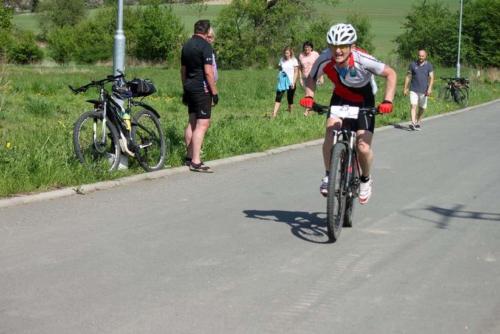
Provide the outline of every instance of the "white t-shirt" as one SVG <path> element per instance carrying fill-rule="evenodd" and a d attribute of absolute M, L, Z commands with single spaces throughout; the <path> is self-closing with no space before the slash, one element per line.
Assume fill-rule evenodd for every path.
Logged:
<path fill-rule="evenodd" d="M 289 58 L 291 59 L 286 60 L 283 58 L 280 59 L 279 65 L 281 68 L 287 75 L 289 79 L 291 84 L 294 84 L 294 76 L 295 70 L 299 65 L 297 59 L 294 57 Z"/>

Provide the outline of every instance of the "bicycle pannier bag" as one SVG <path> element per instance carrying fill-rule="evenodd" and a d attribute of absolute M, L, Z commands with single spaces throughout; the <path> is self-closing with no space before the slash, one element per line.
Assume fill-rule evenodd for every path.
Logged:
<path fill-rule="evenodd" d="M 140 79 L 136 78 L 128 82 L 128 85 L 134 97 L 143 97 L 148 96 L 156 92 L 156 89 L 153 83 L 148 79 Z"/>

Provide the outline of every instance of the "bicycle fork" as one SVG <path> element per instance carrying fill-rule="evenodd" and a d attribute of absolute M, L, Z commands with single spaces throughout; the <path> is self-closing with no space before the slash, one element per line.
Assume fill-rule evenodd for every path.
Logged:
<path fill-rule="evenodd" d="M 359 177 L 359 168 L 358 163 L 356 157 L 356 153 L 355 149 L 356 141 L 357 136 L 355 131 L 341 130 L 333 130 L 333 146 L 342 140 L 347 144 L 347 164 L 345 185 L 345 189 L 348 197 L 353 197 L 357 196 L 357 190 L 360 182 Z M 339 138 L 342 136 L 342 139 Z M 348 139 L 348 142 L 345 140 Z"/>

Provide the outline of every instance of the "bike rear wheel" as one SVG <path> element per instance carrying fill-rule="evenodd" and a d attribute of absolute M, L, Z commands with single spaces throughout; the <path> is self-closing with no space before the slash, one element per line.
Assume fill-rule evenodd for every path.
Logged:
<path fill-rule="evenodd" d="M 159 120 L 154 113 L 149 110 L 142 110 L 134 115 L 134 120 L 132 124 L 131 134 L 133 143 L 135 146 L 135 153 L 138 161 L 142 168 L 147 171 L 154 171 L 162 169 L 166 160 L 166 141 Z"/>
<path fill-rule="evenodd" d="M 346 187 L 348 151 L 345 143 L 338 143 L 333 146 L 330 167 L 327 203 L 327 232 L 331 242 L 335 242 L 339 238 L 344 220 L 346 201 Z"/>
<path fill-rule="evenodd" d="M 103 113 L 100 111 L 90 111 L 82 114 L 75 123 L 73 131 L 73 144 L 75 153 L 79 161 L 84 165 L 91 168 L 109 171 L 113 171 L 117 169 L 120 161 L 121 150 L 120 150 L 118 133 L 114 125 L 107 120 L 105 129 L 103 129 Z"/>
<path fill-rule="evenodd" d="M 443 86 L 439 91 L 438 96 L 442 99 L 448 101 L 452 100 L 451 99 L 451 91 L 449 86 Z"/>
<path fill-rule="evenodd" d="M 354 200 L 359 194 L 359 168 L 356 156 L 355 154 L 352 160 L 351 166 L 348 166 L 348 173 L 351 174 L 349 178 L 350 182 L 347 186 L 346 204 L 343 223 L 343 227 L 347 227 L 352 228 L 352 216 L 354 209 Z"/>
<path fill-rule="evenodd" d="M 455 102 L 463 106 L 467 106 L 468 104 L 468 89 L 464 88 L 455 88 L 453 96 Z"/>

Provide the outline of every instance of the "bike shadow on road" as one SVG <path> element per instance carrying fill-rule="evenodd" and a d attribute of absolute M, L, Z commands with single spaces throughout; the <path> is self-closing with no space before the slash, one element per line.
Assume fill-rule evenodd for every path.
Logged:
<path fill-rule="evenodd" d="M 447 229 L 451 220 L 468 220 L 472 221 L 479 220 L 500 222 L 500 213 L 481 212 L 477 211 L 461 210 L 466 207 L 460 203 L 451 208 L 447 208 L 430 205 L 421 209 L 413 209 L 405 210 L 404 214 L 410 217 L 434 223 L 438 229 Z M 438 216 L 438 219 L 426 218 L 422 216 L 419 212 L 430 212 Z"/>
<path fill-rule="evenodd" d="M 263 221 L 283 223 L 288 224 L 293 235 L 303 240 L 314 243 L 330 243 L 326 230 L 325 215 L 324 213 L 317 212 L 295 211 L 271 210 L 243 210 L 243 212 L 247 218 L 257 219 Z"/>

